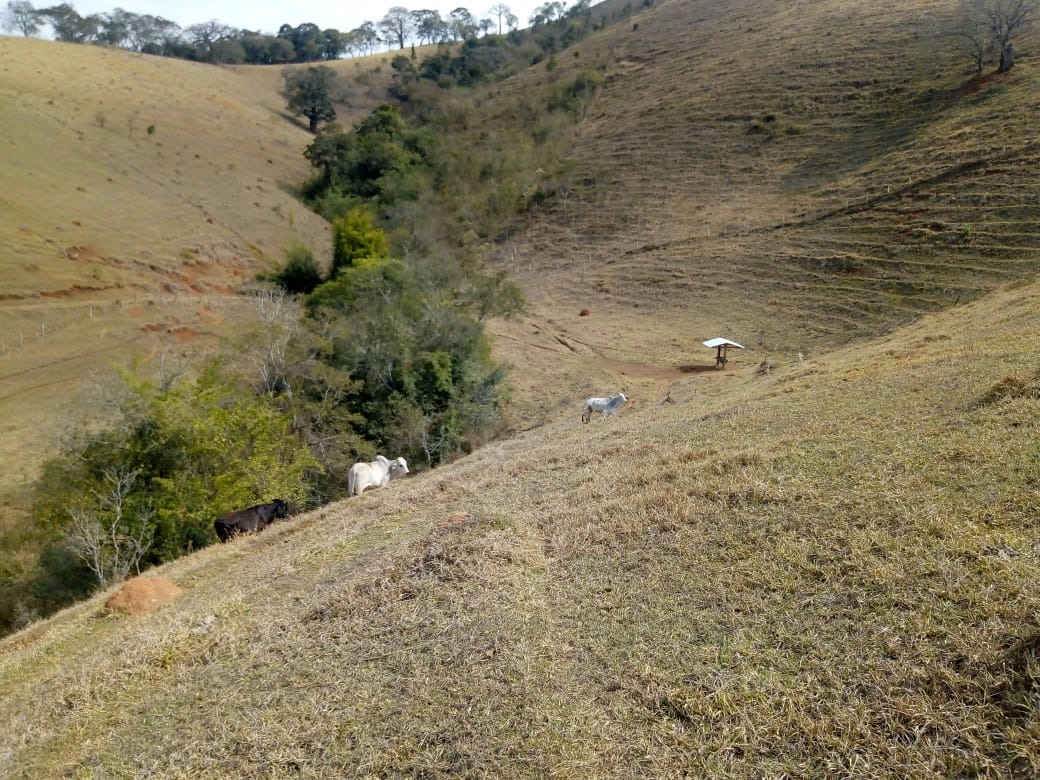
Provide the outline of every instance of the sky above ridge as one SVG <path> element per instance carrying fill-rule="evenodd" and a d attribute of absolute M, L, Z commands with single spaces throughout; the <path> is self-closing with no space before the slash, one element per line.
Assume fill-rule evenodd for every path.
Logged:
<path fill-rule="evenodd" d="M 501 0 L 454 0 L 447 2 L 420 0 L 405 2 L 390 0 L 370 0 L 366 2 L 335 0 L 300 0 L 290 3 L 257 2 L 253 0 L 107 0 L 69 0 L 71 4 L 81 16 L 98 13 L 106 13 L 119 8 L 132 13 L 159 16 L 174 22 L 183 28 L 212 20 L 236 28 L 275 34 L 284 23 L 294 27 L 311 22 L 321 29 L 333 28 L 345 33 L 367 22 L 378 23 L 392 7 L 403 7 L 409 10 L 434 9 L 446 18 L 456 8 L 466 8 L 476 19 L 495 18 L 489 9 Z M 503 0 L 517 18 L 521 28 L 527 28 L 530 16 L 548 0 Z M 33 5 L 39 9 L 53 4 L 37 2 Z"/>

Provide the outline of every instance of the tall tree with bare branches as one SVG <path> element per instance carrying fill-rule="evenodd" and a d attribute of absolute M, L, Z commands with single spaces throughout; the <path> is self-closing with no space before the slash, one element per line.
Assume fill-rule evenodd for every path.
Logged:
<path fill-rule="evenodd" d="M 498 34 L 502 36 L 503 30 L 503 22 L 505 24 L 506 29 L 514 29 L 518 22 L 517 18 L 512 12 L 509 6 L 501 2 L 492 6 L 488 12 L 497 19 Z"/>
<path fill-rule="evenodd" d="M 41 17 L 28 0 L 9 0 L 4 10 L 0 15 L 0 28 L 6 31 L 17 31 L 27 38 L 36 35 L 41 30 Z"/>
<path fill-rule="evenodd" d="M 395 6 L 390 9 L 378 24 L 379 29 L 383 36 L 384 41 L 389 45 L 396 45 L 398 49 L 404 49 L 407 41 L 411 38 L 414 31 L 415 23 L 412 12 L 402 6 Z"/>
<path fill-rule="evenodd" d="M 1015 64 L 1014 40 L 1030 22 L 1040 6 L 1040 0 L 963 0 L 953 33 L 959 48 L 971 58 L 977 73 L 981 74 L 984 64 L 994 51 L 998 54 L 997 73 L 1004 73 L 1010 70 Z"/>
<path fill-rule="evenodd" d="M 992 0 L 988 10 L 990 25 L 999 56 L 998 73 L 1008 72 L 1014 64 L 1013 38 L 1031 21 L 1031 17 L 1040 5 L 1040 0 Z"/>
<path fill-rule="evenodd" d="M 154 535 L 154 529 L 150 522 L 153 511 L 150 507 L 141 512 L 133 511 L 128 500 L 140 470 L 121 465 L 104 469 L 97 487 L 91 489 L 84 503 L 68 509 L 72 522 L 67 534 L 67 543 L 74 554 L 82 560 L 94 574 L 100 588 L 125 579 L 132 570 L 139 575 L 141 563 L 149 549 Z"/>

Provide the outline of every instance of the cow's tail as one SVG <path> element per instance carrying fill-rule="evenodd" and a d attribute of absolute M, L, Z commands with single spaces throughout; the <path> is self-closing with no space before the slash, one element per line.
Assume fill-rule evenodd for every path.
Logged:
<path fill-rule="evenodd" d="M 356 495 L 355 490 L 357 480 L 357 476 L 353 467 L 348 471 L 348 496 Z"/>
<path fill-rule="evenodd" d="M 591 420 L 592 410 L 589 404 L 586 402 L 583 407 L 582 418 L 581 418 L 583 423 L 589 423 Z"/>

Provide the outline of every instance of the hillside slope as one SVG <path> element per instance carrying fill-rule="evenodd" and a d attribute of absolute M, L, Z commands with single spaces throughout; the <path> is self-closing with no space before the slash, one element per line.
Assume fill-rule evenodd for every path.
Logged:
<path fill-rule="evenodd" d="M 0 642 L 0 775 L 187 776 L 662 777 L 1027 777 L 1040 772 L 1040 712 L 1037 705 L 1040 550 L 1040 344 L 1040 286 L 1033 282 L 933 316 L 872 342 L 761 376 L 749 367 L 685 378 L 672 387 L 672 402 L 637 396 L 617 417 L 582 426 L 575 416 L 490 446 L 456 463 L 275 526 L 258 536 L 200 552 L 151 572 L 171 579 L 186 593 L 154 613 L 134 619 L 100 609 L 106 593 Z"/>
<path fill-rule="evenodd" d="M 282 68 L 222 68 L 98 47 L 0 37 L 0 113 L 5 119 L 0 155 L 0 396 L 4 434 L 0 443 L 0 493 L 15 513 L 24 510 L 24 501 L 5 494 L 25 488 L 65 423 L 84 413 L 79 398 L 115 366 L 156 351 L 195 357 L 219 334 L 226 333 L 244 304 L 232 294 L 257 273 L 284 261 L 284 251 L 297 240 L 306 244 L 326 263 L 331 250 L 327 224 L 300 204 L 296 193 L 312 171 L 302 155 L 312 136 L 284 110 Z M 383 96 L 388 78 L 382 56 L 334 63 L 343 78 L 339 118 L 348 124 L 367 113 Z"/>
<path fill-rule="evenodd" d="M 508 269 L 529 294 L 529 313 L 518 322 L 494 323 L 498 354 L 514 364 L 516 434 L 450 464 L 158 568 L 184 595 L 137 619 L 102 609 L 109 591 L 0 641 L 0 774 L 7 776 L 320 777 L 1026 777 L 1040 775 L 1040 525 L 1040 283 L 1035 279 L 1037 82 L 1027 38 L 1010 76 L 973 83 L 932 34 L 946 6 L 937 2 L 774 2 L 661 0 L 558 57 L 491 88 L 480 98 L 483 123 L 516 121 L 518 100 L 543 101 L 585 69 L 603 68 L 604 84 L 586 104 L 560 172 L 542 172 L 546 200 L 493 251 L 492 265 Z M 125 318 L 111 333 L 112 354 L 125 354 L 126 335 L 153 323 L 191 348 L 202 330 L 234 321 L 229 297 L 217 288 L 246 276 L 300 230 L 324 234 L 283 192 L 306 135 L 277 115 L 269 71 L 215 71 L 169 62 L 178 90 L 193 78 L 218 80 L 141 129 L 126 106 L 85 79 L 67 93 L 26 92 L 33 68 L 21 69 L 0 96 L 30 117 L 51 116 L 50 99 L 75 106 L 75 131 L 57 130 L 54 158 L 79 175 L 46 180 L 55 210 L 21 212 L 21 220 L 47 217 L 35 234 L 0 225 L 5 259 L 38 250 L 69 274 L 62 286 L 32 290 L 33 268 L 19 270 L 29 298 L 6 301 L 24 318 L 82 280 L 79 263 L 92 263 Z M 76 198 L 114 192 L 121 155 L 134 159 L 135 182 L 160 164 L 174 219 L 146 235 L 165 251 L 153 281 L 177 272 L 170 290 L 115 271 L 144 250 L 118 248 L 135 221 L 89 236 Z M 8 349 L 6 379 L 56 366 L 41 387 L 61 386 L 74 355 L 81 376 L 108 359 L 81 332 L 48 324 L 35 347 L 63 343 L 53 357 Z M 580 396 L 623 388 L 632 399 L 615 418 L 579 423 Z M 700 340 L 723 334 L 750 346 L 719 372 Z M 6 441 L 22 442 L 37 410 L 5 398 Z M 210 157 L 191 144 L 202 128 L 247 132 Z M 138 57 L 77 48 L 90 68 L 138 66 Z M 104 170 L 74 152 L 83 142 L 109 163 Z M 124 219 L 94 200 L 99 226 Z M 94 319 L 85 296 L 68 322 Z M 124 211 L 150 194 L 129 184 Z M 186 122 L 176 145 L 165 139 L 167 124 Z"/>
<path fill-rule="evenodd" d="M 930 0 L 883 0 L 876 3 L 664 0 L 576 46 L 575 54 L 537 67 L 498 88 L 512 100 L 569 83 L 585 69 L 601 69 L 604 84 L 587 101 L 560 172 L 545 175 L 540 188 L 551 196 L 538 213 L 494 254 L 498 267 L 509 268 L 528 290 L 532 314 L 526 323 L 497 328 L 508 341 L 534 341 L 541 347 L 516 354 L 518 365 L 534 367 L 533 410 L 549 401 L 537 387 L 560 384 L 572 392 L 640 381 L 629 364 L 650 363 L 675 375 L 680 367 L 711 361 L 699 341 L 722 334 L 756 350 L 754 360 L 789 361 L 863 338 L 1034 274 L 1040 219 L 1040 147 L 1034 119 L 1040 109 L 1040 84 L 1035 55 L 1040 38 L 1035 25 L 1020 40 L 1021 66 L 1002 76 L 976 77 L 948 34 L 955 6 Z M 587 377 L 588 387 L 567 381 L 576 368 Z M 508 118 L 509 98 L 494 102 Z"/>

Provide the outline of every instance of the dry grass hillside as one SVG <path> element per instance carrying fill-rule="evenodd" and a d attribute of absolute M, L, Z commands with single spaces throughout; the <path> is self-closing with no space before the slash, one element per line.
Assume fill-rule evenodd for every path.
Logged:
<path fill-rule="evenodd" d="M 327 224 L 301 206 L 295 194 L 311 170 L 301 153 L 312 137 L 284 109 L 282 68 L 221 68 L 88 46 L 0 37 L 0 115 L 4 116 L 0 155 L 0 403 L 3 422 L 0 489 L 6 504 L 22 509 L 18 491 L 26 486 L 65 421 L 79 413 L 77 398 L 93 381 L 130 357 L 158 351 L 195 355 L 233 322 L 238 305 L 233 293 L 258 273 L 284 261 L 284 250 L 297 240 L 312 246 L 319 257 L 330 253 Z M 346 124 L 364 115 L 382 99 L 389 74 L 385 56 L 336 62 L 345 90 L 338 114 Z"/>
<path fill-rule="evenodd" d="M 479 106 L 486 129 L 516 120 L 518 100 L 539 100 L 586 68 L 603 68 L 604 84 L 586 104 L 559 170 L 539 174 L 552 197 L 492 251 L 490 266 L 507 268 L 528 294 L 528 313 L 516 322 L 493 322 L 497 353 L 514 365 L 516 433 L 453 463 L 279 524 L 259 535 L 201 551 L 152 571 L 183 592 L 159 610 L 134 617 L 103 608 L 111 590 L 0 641 L 0 775 L 15 777 L 691 777 L 1020 778 L 1040 776 L 1040 281 L 1036 278 L 1038 34 L 1022 38 L 1017 67 L 1005 77 L 973 80 L 940 37 L 947 3 L 661 0 L 555 58 L 486 91 Z M 18 47 L 53 46 L 0 39 L 0 110 L 20 106 L 18 144 L 45 144 L 40 122 L 54 129 L 45 182 L 34 165 L 0 165 L 15 222 L 0 221 L 0 264 L 21 286 L 4 299 L 3 402 L 6 447 L 20 447 L 40 400 L 64 398 L 68 378 L 125 353 L 128 332 L 184 339 L 234 323 L 231 290 L 297 234 L 318 241 L 325 230 L 291 200 L 306 135 L 280 113 L 272 70 L 213 70 L 95 50 L 70 49 L 63 71 L 79 88 L 25 87 L 44 66 L 8 53 Z M 115 69 L 112 88 L 90 87 L 87 75 L 119 68 L 154 69 L 155 92 L 206 79 L 178 109 L 133 121 L 133 95 Z M 579 398 L 621 388 L 632 398 L 617 416 L 581 425 Z M 723 334 L 750 347 L 719 372 L 700 340 Z M 38 323 L 53 301 L 69 308 L 68 320 Z M 171 214 L 169 221 L 129 219 L 131 207 Z M 215 153 L 191 145 L 216 129 Z M 102 309 L 115 325 L 89 330 Z M 359 109 L 371 84 L 356 81 Z M 184 121 L 177 144 L 163 134 Z"/>
<path fill-rule="evenodd" d="M 561 384 L 576 393 L 608 383 L 642 385 L 647 361 L 676 375 L 679 367 L 711 360 L 699 341 L 723 334 L 755 349 L 755 359 L 788 362 L 855 338 L 871 337 L 928 312 L 976 297 L 1036 271 L 1036 238 L 1040 228 L 1040 149 L 1034 118 L 1040 111 L 1040 73 L 1035 65 L 1040 37 L 1035 26 L 1021 40 L 1022 68 L 978 79 L 947 36 L 955 5 L 927 0 L 771 2 L 663 0 L 558 57 L 555 67 L 539 66 L 495 90 L 512 99 L 570 81 L 581 69 L 602 69 L 605 83 L 586 104 L 560 174 L 546 175 L 542 188 L 557 193 L 551 208 L 496 252 L 499 266 L 513 270 L 531 296 L 531 320 L 499 329 L 507 341 L 525 343 L 536 329 L 538 349 L 525 351 L 516 359 L 534 362 L 539 379 L 555 372 L 555 381 L 530 387 L 540 407 L 555 401 L 537 388 Z M 569 387 L 574 365 L 588 374 L 588 386 Z M 490 101 L 508 122 L 511 100 Z"/>
<path fill-rule="evenodd" d="M 1031 777 L 1040 771 L 1040 623 L 1040 456 L 1039 287 L 1033 282 L 933 316 L 879 339 L 761 376 L 748 367 L 678 380 L 669 403 L 641 397 L 613 418 L 582 426 L 575 415 L 487 447 L 461 461 L 274 526 L 258 536 L 204 550 L 149 573 L 170 579 L 184 594 L 150 614 L 134 617 L 102 609 L 108 592 L 0 641 L 0 774 L 10 777 L 772 777 Z"/>

